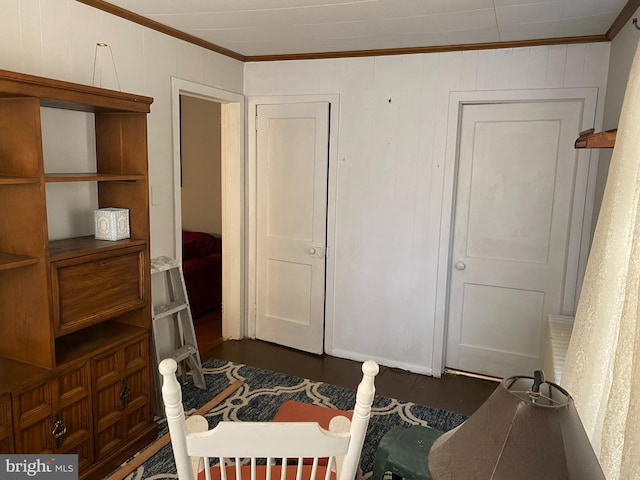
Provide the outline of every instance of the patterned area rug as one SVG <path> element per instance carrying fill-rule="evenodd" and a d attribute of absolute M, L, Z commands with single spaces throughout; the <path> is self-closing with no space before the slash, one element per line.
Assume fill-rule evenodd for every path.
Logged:
<path fill-rule="evenodd" d="M 196 410 L 237 380 L 242 380 L 246 383 L 238 390 L 206 415 L 211 429 L 221 420 L 250 421 L 270 421 L 284 402 L 293 400 L 345 410 L 351 410 L 355 403 L 355 389 L 341 387 L 234 363 L 213 359 L 203 364 L 207 390 L 196 389 L 192 383 L 183 386 L 183 404 L 187 415 Z M 443 431 L 454 428 L 467 418 L 463 415 L 376 395 L 361 458 L 360 472 L 365 479 L 370 478 L 377 445 L 384 434 L 395 426 L 424 425 Z M 164 448 L 126 478 L 130 480 L 156 480 L 177 478 L 170 444 Z M 166 422 L 159 420 L 159 437 L 167 432 Z"/>

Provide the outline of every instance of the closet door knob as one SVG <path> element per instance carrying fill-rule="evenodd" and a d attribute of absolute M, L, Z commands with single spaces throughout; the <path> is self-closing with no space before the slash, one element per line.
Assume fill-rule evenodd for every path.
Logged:
<path fill-rule="evenodd" d="M 464 262 L 460 261 L 458 261 L 454 266 L 456 270 L 462 271 L 463 270 L 466 268 L 466 264 Z"/>

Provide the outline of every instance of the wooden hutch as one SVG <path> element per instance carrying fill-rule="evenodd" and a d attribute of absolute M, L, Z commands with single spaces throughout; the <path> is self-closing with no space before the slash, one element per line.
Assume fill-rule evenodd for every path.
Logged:
<path fill-rule="evenodd" d="M 153 394 L 151 336 L 149 201 L 147 148 L 147 115 L 150 110 L 151 98 L 0 70 L 0 453 L 50 454 L 77 453 L 81 478 L 95 478 L 107 473 L 156 437 L 156 426 L 153 420 Z M 47 184 L 70 184 L 74 182 L 95 182 L 99 207 L 129 208 L 131 238 L 115 241 L 99 241 L 90 236 L 50 241 L 47 220 Z M 43 156 L 41 106 L 94 113 L 95 123 L 96 172 L 47 174 Z M 72 215 L 69 211 L 55 215 Z M 87 205 L 87 214 L 94 214 Z"/>

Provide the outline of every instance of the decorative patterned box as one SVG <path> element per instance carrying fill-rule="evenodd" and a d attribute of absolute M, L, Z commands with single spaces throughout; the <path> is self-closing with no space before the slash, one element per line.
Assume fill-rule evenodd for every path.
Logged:
<path fill-rule="evenodd" d="M 129 238 L 130 236 L 129 213 L 129 209 L 111 208 L 103 208 L 94 211 L 95 215 L 95 238 L 101 240 L 112 240 L 112 241 Z"/>

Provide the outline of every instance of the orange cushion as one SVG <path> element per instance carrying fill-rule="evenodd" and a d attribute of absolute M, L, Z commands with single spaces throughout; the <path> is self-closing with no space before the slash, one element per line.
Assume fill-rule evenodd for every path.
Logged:
<path fill-rule="evenodd" d="M 326 407 L 289 400 L 282 405 L 273 419 L 274 422 L 316 422 L 327 431 L 329 427 L 329 423 L 333 417 L 341 415 L 346 417 L 351 421 L 353 412 L 334 409 Z"/>
<path fill-rule="evenodd" d="M 341 410 L 290 400 L 282 405 L 273 419 L 274 422 L 317 422 L 323 429 L 328 430 L 331 419 L 340 415 L 344 416 L 351 420 L 353 412 Z M 327 465 L 327 459 L 322 457 L 319 461 L 319 465 Z M 304 464 L 309 464 L 312 460 L 308 459 L 304 459 Z"/>
<path fill-rule="evenodd" d="M 303 480 L 324 480 L 326 472 L 326 466 L 318 466 L 314 479 L 310 477 L 312 469 L 312 465 L 303 465 L 302 476 Z M 296 480 L 297 467 L 296 465 L 287 466 L 286 475 L 286 480 Z M 256 480 L 262 480 L 266 479 L 266 474 L 267 470 L 266 466 L 256 466 Z M 251 466 L 241 466 L 241 478 L 247 480 L 251 480 Z M 271 467 L 271 479 L 276 480 L 280 480 L 281 470 L 281 465 Z M 215 466 L 210 468 L 211 480 L 221 480 L 220 468 Z M 226 469 L 227 480 L 236 480 L 236 471 L 235 466 L 228 466 Z M 204 469 L 198 473 L 198 480 L 206 480 Z M 335 480 L 335 472 L 331 472 L 330 479 Z"/>

